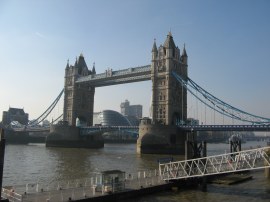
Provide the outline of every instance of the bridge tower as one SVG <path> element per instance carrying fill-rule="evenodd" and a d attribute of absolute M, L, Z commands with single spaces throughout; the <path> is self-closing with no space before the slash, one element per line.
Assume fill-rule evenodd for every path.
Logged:
<path fill-rule="evenodd" d="M 185 47 L 183 49 L 182 54 L 180 54 L 180 49 L 175 44 L 171 32 L 169 32 L 163 45 L 160 45 L 158 49 L 154 40 L 152 51 L 151 73 L 152 87 L 152 121 L 146 118 L 141 120 L 139 128 L 139 137 L 137 141 L 137 153 L 160 154 L 180 154 L 184 155 L 185 151 L 185 144 L 186 136 L 185 132 L 181 131 L 176 125 L 186 122 L 187 116 L 187 92 L 185 88 L 180 86 L 176 79 L 172 75 L 173 71 L 187 80 L 188 58 Z"/>
<path fill-rule="evenodd" d="M 174 125 L 181 122 L 185 122 L 187 118 L 187 90 L 183 87 L 182 89 L 174 77 L 173 78 L 172 71 L 175 72 L 183 78 L 187 78 L 187 68 L 188 66 L 187 61 L 188 57 L 184 46 L 183 51 L 181 56 L 180 54 L 180 50 L 175 44 L 171 32 L 169 32 L 163 46 L 161 45 L 157 50 L 156 42 L 154 42 L 152 50 L 151 76 L 152 84 L 152 123 L 160 123 L 166 125 Z"/>
<path fill-rule="evenodd" d="M 79 84 L 75 81 L 80 77 L 86 76 L 90 75 L 95 74 L 95 69 L 94 65 L 92 71 L 88 69 L 87 65 L 82 54 L 77 58 L 74 65 L 69 65 L 69 60 L 68 62 L 65 71 L 64 95 L 64 105 L 63 120 L 68 122 L 70 125 L 75 126 L 77 121 L 79 120 L 81 125 L 91 126 L 93 122 L 93 113 L 94 101 L 95 87 L 91 86 L 87 83 L 81 83 Z"/>

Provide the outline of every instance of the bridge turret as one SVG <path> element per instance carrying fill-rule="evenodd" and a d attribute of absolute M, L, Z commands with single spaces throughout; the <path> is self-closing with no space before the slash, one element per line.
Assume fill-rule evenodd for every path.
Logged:
<path fill-rule="evenodd" d="M 69 62 L 69 58 L 67 61 L 66 70 L 70 67 Z"/>
<path fill-rule="evenodd" d="M 95 66 L 95 62 L 93 63 L 92 74 L 96 74 Z"/>
<path fill-rule="evenodd" d="M 176 82 L 172 75 L 172 71 L 174 71 L 178 74 L 186 78 L 187 70 L 187 65 L 183 64 L 180 59 L 180 52 L 179 48 L 175 44 L 171 33 L 170 31 L 162 47 L 162 44 L 158 50 L 157 54 L 158 54 L 155 60 L 152 59 L 151 71 L 152 89 L 152 118 L 154 123 L 158 122 L 167 125 L 175 125 L 178 120 L 186 120 L 186 116 L 187 98 L 185 89 L 180 88 L 176 84 Z M 152 58 L 155 51 L 155 42 L 152 51 Z"/>
<path fill-rule="evenodd" d="M 63 120 L 69 122 L 69 125 L 75 126 L 77 118 L 86 125 L 92 125 L 94 97 L 95 87 L 89 84 L 85 83 L 78 84 L 77 81 L 79 77 L 87 76 L 92 73 L 88 68 L 86 63 L 82 54 L 80 54 L 79 58 L 75 60 L 74 66 L 68 64 L 65 71 L 65 85 L 64 90 L 65 94 L 64 97 L 64 107 Z"/>
<path fill-rule="evenodd" d="M 188 56 L 186 52 L 185 45 L 184 43 L 184 46 L 181 57 L 181 62 L 182 60 L 183 64 L 187 65 L 188 63 Z"/>
<path fill-rule="evenodd" d="M 166 58 L 170 58 L 175 57 L 175 51 L 176 47 L 172 36 L 171 32 L 169 32 L 163 46 L 164 48 L 164 54 Z"/>
<path fill-rule="evenodd" d="M 156 39 L 154 39 L 154 42 L 152 50 L 152 60 L 155 60 L 157 57 L 158 53 L 156 43 Z"/>
<path fill-rule="evenodd" d="M 90 71 L 89 71 L 86 63 L 84 59 L 84 57 L 82 53 L 81 53 L 77 62 L 77 64 L 75 64 L 75 68 L 77 69 L 77 73 L 80 75 L 86 76 L 90 74 L 92 72 Z"/>

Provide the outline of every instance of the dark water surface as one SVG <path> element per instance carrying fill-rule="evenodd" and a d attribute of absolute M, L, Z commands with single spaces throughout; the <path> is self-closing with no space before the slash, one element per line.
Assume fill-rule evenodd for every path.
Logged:
<path fill-rule="evenodd" d="M 60 148 L 46 148 L 44 144 L 36 144 L 34 145 L 6 145 L 4 170 L 3 185 L 23 185 L 27 183 L 53 183 L 59 181 L 86 178 L 90 177 L 93 173 L 113 169 L 118 169 L 130 173 L 135 173 L 138 171 L 153 169 L 158 169 L 157 159 L 172 156 L 164 155 L 142 155 L 136 154 L 136 144 L 105 144 L 105 147 L 101 149 L 82 149 Z M 264 177 L 264 170 L 252 172 L 253 179 L 246 182 L 234 185 L 216 185 L 212 184 L 208 186 L 207 192 L 202 192 L 199 190 L 180 190 L 176 192 L 167 192 L 146 196 L 142 198 L 138 198 L 128 201 L 149 202 L 160 201 L 164 202 L 171 201 L 236 201 L 240 202 L 253 201 L 270 201 L 270 181 Z M 229 151 L 229 144 L 208 144 L 208 155 L 221 154 Z M 242 145 L 242 149 L 256 148 L 258 146 L 266 146 L 266 142 L 248 142 Z M 173 156 L 175 160 L 182 160 L 183 156 Z"/>

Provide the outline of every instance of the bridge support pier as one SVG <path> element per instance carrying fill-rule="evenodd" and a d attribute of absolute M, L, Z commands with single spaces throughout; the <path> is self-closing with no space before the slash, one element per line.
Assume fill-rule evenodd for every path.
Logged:
<path fill-rule="evenodd" d="M 198 142 L 194 140 L 194 138 L 191 139 L 193 140 L 189 140 L 185 141 L 185 158 L 186 160 L 190 159 L 206 157 L 207 155 L 207 145 L 205 141 L 201 142 Z M 207 176 L 203 176 L 202 178 L 201 176 L 201 180 L 199 184 L 200 188 L 203 192 L 206 192 L 207 190 Z M 204 164 L 206 163 L 206 159 L 204 159 L 202 160 Z"/>
<path fill-rule="evenodd" d="M 234 141 L 232 139 L 230 142 L 230 151 L 231 153 L 241 151 L 241 140 L 239 139 Z"/>
<path fill-rule="evenodd" d="M 64 124 L 51 125 L 50 130 L 50 132 L 46 139 L 46 147 L 56 147 L 77 148 L 103 148 L 104 146 L 104 141 L 101 133 L 97 133 L 92 135 L 85 135 L 81 134 L 81 130 L 80 128 L 63 123 Z"/>
<path fill-rule="evenodd" d="M 148 123 L 146 119 L 145 122 L 140 124 L 139 129 L 139 137 L 137 140 L 137 153 L 144 154 L 173 154 L 184 155 L 185 153 L 185 143 L 186 137 L 185 132 L 184 132 L 176 126 L 172 125 L 153 124 L 152 125 L 150 119 L 149 122 Z"/>
<path fill-rule="evenodd" d="M 197 143 L 199 142 L 196 141 L 185 141 L 185 158 L 186 160 L 191 159 L 197 158 L 206 157 L 207 148 L 206 147 L 206 143 L 205 141 Z"/>

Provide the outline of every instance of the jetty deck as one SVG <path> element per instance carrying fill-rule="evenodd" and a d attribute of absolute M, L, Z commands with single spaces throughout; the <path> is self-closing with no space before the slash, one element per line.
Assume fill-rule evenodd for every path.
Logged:
<path fill-rule="evenodd" d="M 2 190 L 2 196 L 12 201 L 35 202 L 40 202 L 44 201 L 48 202 L 71 201 L 111 201 L 117 199 L 121 199 L 135 196 L 139 194 L 142 195 L 148 193 L 155 192 L 167 189 L 170 189 L 173 183 L 167 182 L 161 179 L 156 170 L 151 172 L 142 172 L 136 176 L 132 175 L 127 175 L 124 184 L 124 188 L 119 191 L 110 190 L 106 190 L 106 187 L 100 184 L 98 179 L 94 179 L 83 181 L 79 181 L 71 183 L 61 184 L 56 185 L 53 187 L 46 187 L 39 184 L 30 184 L 26 186 L 4 187 Z"/>

